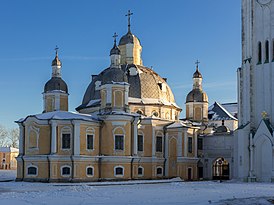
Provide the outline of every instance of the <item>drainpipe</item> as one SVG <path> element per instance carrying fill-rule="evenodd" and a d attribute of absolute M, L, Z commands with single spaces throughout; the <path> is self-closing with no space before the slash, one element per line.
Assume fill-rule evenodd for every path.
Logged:
<path fill-rule="evenodd" d="M 22 182 L 24 180 L 25 176 L 25 167 L 24 163 L 25 165 L 24 158 L 23 158 L 25 154 L 25 127 L 23 123 L 21 124 L 23 127 L 23 135 L 22 139 L 23 143 L 23 149 L 22 153 L 23 151 L 22 156 L 22 170 L 23 168 L 22 173 Z"/>

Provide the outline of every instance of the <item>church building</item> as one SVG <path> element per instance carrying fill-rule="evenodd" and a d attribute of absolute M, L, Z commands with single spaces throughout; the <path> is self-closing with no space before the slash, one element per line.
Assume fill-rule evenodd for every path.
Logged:
<path fill-rule="evenodd" d="M 274 119 L 274 69 L 274 26 L 273 22 L 274 8 L 274 0 L 242 0 L 242 66 L 237 70 L 238 78 L 239 128 L 235 136 L 235 140 L 234 144 L 235 148 L 234 158 L 235 164 L 235 177 L 241 180 L 248 181 L 274 181 L 274 131 L 273 127 Z"/>
<path fill-rule="evenodd" d="M 173 93 L 168 84 L 167 79 L 160 76 L 153 70 L 143 65 L 142 56 L 142 47 L 140 41 L 131 31 L 130 18 L 132 14 L 129 10 L 128 15 L 128 29 L 126 34 L 122 36 L 117 46 L 116 38 L 114 34 L 114 44 L 110 51 L 110 65 L 98 74 L 92 76 L 92 81 L 88 85 L 81 104 L 76 108 L 77 112 L 68 112 L 69 94 L 69 87 L 62 78 L 62 64 L 57 49 L 52 65 L 52 77 L 45 85 L 43 95 L 44 106 L 41 114 L 30 115 L 17 121 L 20 128 L 20 139 L 17 175 L 17 180 L 30 181 L 59 182 L 80 182 L 104 180 L 149 179 L 180 177 L 185 180 L 194 180 L 198 179 L 197 165 L 199 160 L 198 155 L 198 134 L 201 127 L 208 119 L 208 98 L 202 89 L 202 76 L 198 69 L 198 65 L 193 77 L 193 89 L 187 97 L 186 104 L 187 119 L 183 121 L 178 119 L 182 109 L 176 104 Z M 199 122 L 195 126 L 191 121 Z"/>

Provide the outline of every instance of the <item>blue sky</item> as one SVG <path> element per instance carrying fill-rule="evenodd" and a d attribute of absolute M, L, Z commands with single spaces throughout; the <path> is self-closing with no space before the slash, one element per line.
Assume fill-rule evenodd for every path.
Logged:
<path fill-rule="evenodd" d="M 110 65 L 109 52 L 113 44 L 112 34 L 117 31 L 119 38 L 127 32 L 127 19 L 125 15 L 130 8 L 134 14 L 132 18 L 132 31 L 140 40 L 143 47 L 142 57 L 145 66 L 152 67 L 160 76 L 168 78 L 168 83 L 173 91 L 177 104 L 185 110 L 185 97 L 192 88 L 192 75 L 195 70 L 195 62 L 198 58 L 200 62 L 200 70 L 203 76 L 203 86 L 209 97 L 210 104 L 216 102 L 237 102 L 237 91 L 236 70 L 241 64 L 241 5 L 240 0 L 174 0 L 170 1 L 158 0 L 103 0 L 97 1 L 81 0 L 77 1 L 67 0 L 49 0 L 45 1 L 29 0 L 10 0 L 0 2 L 0 67 L 1 71 L 0 90 L 0 124 L 9 127 L 16 127 L 14 121 L 31 114 L 41 113 L 43 104 L 42 95 L 44 85 L 51 77 L 51 62 L 54 57 L 54 49 L 57 44 L 60 49 L 59 56 L 63 64 L 62 71 L 62 76 L 69 88 L 69 109 L 74 112 L 76 107 L 80 105 L 85 91 L 91 79 L 91 74 L 96 74 Z"/>

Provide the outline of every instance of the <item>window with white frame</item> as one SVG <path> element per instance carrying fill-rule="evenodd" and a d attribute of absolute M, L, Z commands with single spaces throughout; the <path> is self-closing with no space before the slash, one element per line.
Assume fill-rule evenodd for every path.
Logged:
<path fill-rule="evenodd" d="M 115 135 L 115 150 L 124 150 L 124 136 L 122 135 Z"/>
<path fill-rule="evenodd" d="M 88 134 L 87 137 L 87 149 L 89 150 L 93 150 L 94 148 L 93 140 L 94 136 L 90 134 Z"/>
<path fill-rule="evenodd" d="M 87 177 L 88 176 L 90 177 L 94 175 L 94 168 L 92 166 L 88 166 L 86 170 Z"/>
<path fill-rule="evenodd" d="M 138 176 L 143 176 L 144 174 L 144 168 L 141 166 L 139 166 L 138 169 Z"/>
<path fill-rule="evenodd" d="M 71 129 L 68 127 L 64 127 L 62 130 L 62 149 L 70 149 L 71 147 Z"/>
<path fill-rule="evenodd" d="M 29 166 L 27 169 L 27 175 L 34 176 L 36 176 L 38 172 L 38 170 L 36 166 Z"/>
<path fill-rule="evenodd" d="M 124 167 L 120 166 L 116 167 L 114 169 L 114 175 L 117 176 L 123 176 L 124 174 Z"/>
<path fill-rule="evenodd" d="M 143 135 L 142 134 L 138 134 L 138 147 L 137 145 L 138 151 L 142 152 L 144 150 L 143 145 Z"/>
<path fill-rule="evenodd" d="M 157 136 L 156 139 L 156 152 L 162 152 L 162 145 L 163 147 L 162 138 L 163 140 L 162 136 Z"/>
<path fill-rule="evenodd" d="M 157 167 L 156 172 L 157 176 L 162 176 L 163 172 L 163 168 L 161 167 Z"/>
<path fill-rule="evenodd" d="M 68 166 L 63 166 L 61 169 L 61 175 L 64 176 L 70 176 L 71 170 L 72 169 Z"/>

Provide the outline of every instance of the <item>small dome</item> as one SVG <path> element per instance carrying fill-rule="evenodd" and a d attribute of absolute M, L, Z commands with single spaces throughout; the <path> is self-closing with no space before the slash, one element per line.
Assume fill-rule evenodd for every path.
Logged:
<path fill-rule="evenodd" d="M 202 74 L 199 72 L 198 67 L 193 75 L 193 78 L 202 78 Z"/>
<path fill-rule="evenodd" d="M 61 79 L 63 78 L 57 77 L 53 77 L 45 84 L 44 91 L 45 93 L 48 92 L 56 90 L 58 91 L 62 91 L 66 93 L 68 93 L 68 90 L 67 85 L 64 80 Z"/>
<path fill-rule="evenodd" d="M 193 89 L 192 91 L 188 93 L 186 100 L 186 103 L 191 102 L 208 102 L 208 97 L 206 93 L 199 89 Z"/>
<path fill-rule="evenodd" d="M 53 61 L 52 62 L 52 66 L 62 66 L 62 64 L 58 57 L 57 53 Z"/>
<path fill-rule="evenodd" d="M 113 55 L 120 55 L 120 50 L 115 43 L 114 45 L 110 52 L 110 56 Z"/>
<path fill-rule="evenodd" d="M 125 73 L 122 70 L 122 69 L 114 67 L 112 67 L 106 70 L 105 71 L 104 76 L 103 74 L 102 84 L 105 84 L 113 82 L 111 81 L 116 82 L 124 82 L 126 81 L 125 77 L 126 77 Z"/>
<path fill-rule="evenodd" d="M 119 42 L 119 45 L 133 44 L 136 40 L 140 45 L 140 42 L 138 38 L 129 31 L 129 32 L 122 37 Z"/>
<path fill-rule="evenodd" d="M 215 132 L 216 133 L 229 133 L 230 131 L 228 127 L 223 125 L 222 125 L 218 127 L 217 128 Z"/>

